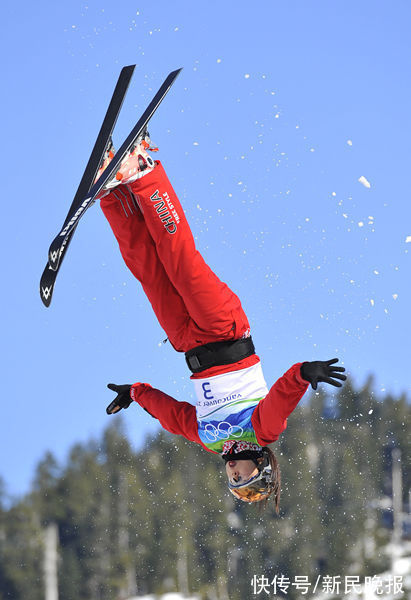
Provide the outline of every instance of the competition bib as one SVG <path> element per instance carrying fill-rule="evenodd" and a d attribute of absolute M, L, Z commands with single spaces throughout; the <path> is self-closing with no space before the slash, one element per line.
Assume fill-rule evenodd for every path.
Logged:
<path fill-rule="evenodd" d="M 258 444 L 251 422 L 251 417 L 257 403 L 268 394 L 268 389 L 262 372 L 261 363 L 257 364 L 247 368 L 203 379 L 193 379 L 197 400 L 196 407 L 199 437 L 203 443 L 211 450 L 221 453 L 224 442 L 230 439 L 239 441 L 243 440 Z"/>

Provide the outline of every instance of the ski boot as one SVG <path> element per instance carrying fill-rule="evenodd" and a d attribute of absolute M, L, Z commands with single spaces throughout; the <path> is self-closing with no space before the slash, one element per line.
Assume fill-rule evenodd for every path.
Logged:
<path fill-rule="evenodd" d="M 114 178 L 107 182 L 98 197 L 101 198 L 114 188 L 120 184 L 128 184 L 149 173 L 155 166 L 155 162 L 147 151 L 158 151 L 158 147 L 152 146 L 149 134 L 146 130 L 136 141 L 129 152 L 126 155 L 121 164 L 119 171 L 115 174 Z M 98 178 L 106 167 L 114 155 L 114 147 L 111 145 L 106 152 L 104 160 L 98 174 Z"/>
<path fill-rule="evenodd" d="M 113 144 L 111 136 L 108 144 L 98 171 L 95 179 L 94 184 L 99 178 L 114 156 L 115 152 L 115 150 Z"/>

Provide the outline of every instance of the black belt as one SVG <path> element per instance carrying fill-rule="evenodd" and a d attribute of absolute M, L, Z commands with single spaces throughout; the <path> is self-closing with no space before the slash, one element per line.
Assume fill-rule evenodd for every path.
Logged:
<path fill-rule="evenodd" d="M 186 362 L 192 373 L 199 373 L 211 367 L 231 364 L 255 354 L 255 348 L 251 337 L 230 341 L 226 341 L 210 343 L 193 348 L 185 353 Z"/>

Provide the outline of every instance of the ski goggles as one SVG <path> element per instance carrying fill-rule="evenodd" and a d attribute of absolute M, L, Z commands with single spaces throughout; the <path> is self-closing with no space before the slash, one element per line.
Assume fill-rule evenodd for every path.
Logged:
<path fill-rule="evenodd" d="M 230 491 L 236 498 L 246 502 L 257 502 L 269 496 L 274 486 L 271 477 L 271 466 L 267 466 L 262 471 L 245 482 L 240 484 L 234 484 L 229 481 L 228 486 Z"/>

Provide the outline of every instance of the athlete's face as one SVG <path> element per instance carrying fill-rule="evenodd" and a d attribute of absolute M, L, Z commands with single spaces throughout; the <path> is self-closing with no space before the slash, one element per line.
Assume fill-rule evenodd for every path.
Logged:
<path fill-rule="evenodd" d="M 252 460 L 246 459 L 248 460 L 237 460 L 227 461 L 225 465 L 227 476 L 230 482 L 236 484 L 245 482 L 255 475 L 258 475 L 258 470 L 255 464 Z"/>

